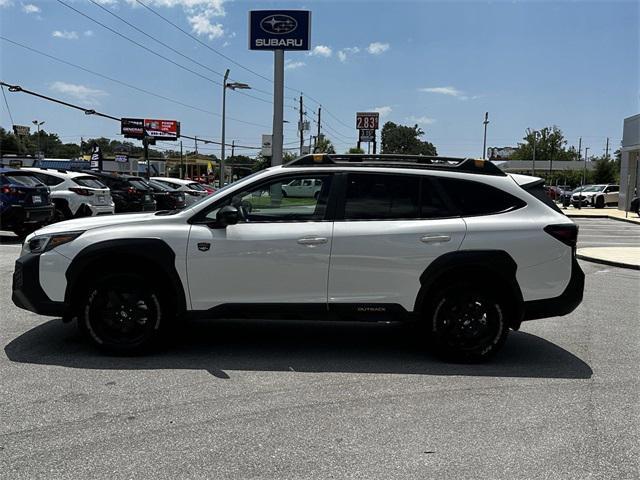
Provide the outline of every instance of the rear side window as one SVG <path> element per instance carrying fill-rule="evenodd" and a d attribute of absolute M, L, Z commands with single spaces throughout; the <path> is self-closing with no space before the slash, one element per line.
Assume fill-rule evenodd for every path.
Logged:
<path fill-rule="evenodd" d="M 349 174 L 347 182 L 344 216 L 345 220 L 368 220 L 403 219 L 419 218 L 419 198 L 420 180 L 419 176 L 403 175 L 359 174 Z"/>
<path fill-rule="evenodd" d="M 500 213 L 521 208 L 527 204 L 525 202 L 508 193 L 501 190 L 485 184 L 473 181 L 439 177 L 437 180 L 445 191 L 454 206 L 462 216 L 476 216 Z"/>
<path fill-rule="evenodd" d="M 81 186 L 91 188 L 97 188 L 99 189 L 107 187 L 97 179 L 90 176 L 85 177 L 79 177 L 73 178 L 73 182 Z"/>

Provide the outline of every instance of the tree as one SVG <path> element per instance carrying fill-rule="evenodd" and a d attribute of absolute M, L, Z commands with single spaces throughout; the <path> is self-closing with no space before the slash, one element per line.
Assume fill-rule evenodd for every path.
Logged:
<path fill-rule="evenodd" d="M 565 161 L 576 160 L 577 154 L 574 149 L 565 149 L 567 142 L 560 128 L 554 125 L 550 127 L 545 127 L 537 131 L 537 139 L 535 138 L 536 132 L 530 131 L 523 137 L 524 143 L 519 143 L 517 148 L 510 158 L 514 160 L 533 160 L 533 145 L 535 140 L 535 156 L 537 160 L 546 161 L 550 160 L 559 161 Z"/>
<path fill-rule="evenodd" d="M 431 143 L 427 141 L 423 141 L 419 138 L 425 133 L 417 124 L 412 127 L 396 124 L 392 122 L 386 122 L 382 130 L 381 139 L 381 153 L 386 153 L 405 154 L 435 156 L 437 155 L 436 147 Z"/>
<path fill-rule="evenodd" d="M 619 168 L 617 168 L 616 162 L 609 160 L 607 157 L 603 156 L 596 159 L 590 160 L 596 162 L 595 168 L 593 174 L 593 179 L 594 183 L 602 184 L 611 183 L 617 183 L 619 178 Z"/>
<path fill-rule="evenodd" d="M 352 147 L 345 153 L 350 154 L 363 154 L 365 153 L 363 149 L 361 148 L 356 147 Z"/>
<path fill-rule="evenodd" d="M 314 148 L 314 153 L 321 153 L 336 154 L 335 149 L 331 141 L 322 135 L 318 137 Z"/>

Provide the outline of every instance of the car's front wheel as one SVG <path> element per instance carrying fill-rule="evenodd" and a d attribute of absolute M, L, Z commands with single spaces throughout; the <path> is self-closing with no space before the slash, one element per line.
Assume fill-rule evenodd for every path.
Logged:
<path fill-rule="evenodd" d="M 603 196 L 600 196 L 596 198 L 594 204 L 595 208 L 604 208 L 605 206 L 605 200 Z"/>
<path fill-rule="evenodd" d="M 438 290 L 430 297 L 425 320 L 428 324 L 430 339 L 437 353 L 450 360 L 468 362 L 484 361 L 494 355 L 504 345 L 509 329 L 506 316 L 508 311 L 507 305 L 495 294 L 479 285 L 467 283 L 455 283 Z"/>
<path fill-rule="evenodd" d="M 159 289 L 149 282 L 147 278 L 133 274 L 112 274 L 104 277 L 87 288 L 78 306 L 78 320 L 81 330 L 85 332 L 91 341 L 101 349 L 114 354 L 137 354 L 144 353 L 158 344 L 162 333 L 171 317 L 167 306 L 162 300 Z"/>

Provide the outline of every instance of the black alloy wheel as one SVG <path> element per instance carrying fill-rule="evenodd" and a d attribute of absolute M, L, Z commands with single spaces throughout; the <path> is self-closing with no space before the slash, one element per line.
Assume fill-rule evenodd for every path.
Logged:
<path fill-rule="evenodd" d="M 485 291 L 481 288 L 466 284 L 456 284 L 434 295 L 429 317 L 431 338 L 438 353 L 454 361 L 462 361 L 475 362 L 487 359 L 500 349 L 506 339 L 509 329 L 505 316 L 506 310 L 505 305 L 490 292 Z"/>

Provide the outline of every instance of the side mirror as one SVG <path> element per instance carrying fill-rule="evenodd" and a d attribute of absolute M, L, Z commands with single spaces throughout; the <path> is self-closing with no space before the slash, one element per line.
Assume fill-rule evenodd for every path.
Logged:
<path fill-rule="evenodd" d="M 234 225 L 238 223 L 239 219 L 239 212 L 237 208 L 230 205 L 228 205 L 223 207 L 217 212 L 216 219 L 217 226 L 224 228 L 230 225 Z"/>

